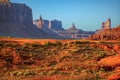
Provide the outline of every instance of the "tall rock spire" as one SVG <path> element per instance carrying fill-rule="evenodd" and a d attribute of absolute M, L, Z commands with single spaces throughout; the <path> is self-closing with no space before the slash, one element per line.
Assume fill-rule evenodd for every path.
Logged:
<path fill-rule="evenodd" d="M 72 25 L 68 30 L 77 30 L 77 27 L 76 29 L 74 22 Z"/>
<path fill-rule="evenodd" d="M 41 15 L 40 14 L 39 21 L 37 24 L 37 27 L 40 28 L 41 28 L 43 24 L 43 20 Z"/>
<path fill-rule="evenodd" d="M 42 23 L 43 20 L 41 15 L 40 14 L 39 21 L 41 21 Z"/>

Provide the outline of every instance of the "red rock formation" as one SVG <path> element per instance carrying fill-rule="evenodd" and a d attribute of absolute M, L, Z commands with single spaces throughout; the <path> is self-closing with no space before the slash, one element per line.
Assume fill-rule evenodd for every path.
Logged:
<path fill-rule="evenodd" d="M 46 33 L 42 30 L 38 29 L 34 24 L 33 26 L 32 12 L 31 8 L 30 8 L 24 4 L 14 3 L 9 3 L 8 1 L 10 0 L 0 0 L 0 36 L 10 36 L 14 37 L 31 38 L 57 38 L 52 35 L 50 35 Z M 10 6 L 6 5 L 8 3 L 10 4 Z"/>
<path fill-rule="evenodd" d="M 111 29 L 111 20 L 110 17 L 107 21 L 102 23 L 102 30 L 107 29 Z"/>
<path fill-rule="evenodd" d="M 91 36 L 91 39 L 98 40 L 120 40 L 120 24 L 118 27 L 106 30 L 102 30 L 101 33 L 97 33 Z"/>
<path fill-rule="evenodd" d="M 104 23 L 102 23 L 102 29 L 96 31 L 96 34 L 90 36 L 90 39 L 97 40 L 120 40 L 120 24 L 118 27 L 114 28 L 111 29 L 111 20 L 109 19 Z"/>

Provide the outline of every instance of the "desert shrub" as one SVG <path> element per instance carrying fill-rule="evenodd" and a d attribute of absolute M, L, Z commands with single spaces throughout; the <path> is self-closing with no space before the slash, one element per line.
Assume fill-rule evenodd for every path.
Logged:
<path fill-rule="evenodd" d="M 1 44 L 0 42 L 0 46 L 3 46 L 2 42 Z"/>
<path fill-rule="evenodd" d="M 81 42 L 77 41 L 72 42 L 75 44 L 81 44 Z"/>
<path fill-rule="evenodd" d="M 116 68 L 109 66 L 103 66 L 99 68 L 100 71 L 104 72 L 111 71 L 112 71 Z"/>
<path fill-rule="evenodd" d="M 50 70 L 48 73 L 49 76 L 51 76 L 59 74 L 59 71 L 55 69 L 54 70 Z"/>
<path fill-rule="evenodd" d="M 21 46 L 21 51 L 24 51 L 29 52 L 27 50 L 29 47 L 29 43 L 26 43 Z"/>
<path fill-rule="evenodd" d="M 51 61 L 48 66 L 53 66 L 57 64 L 57 62 L 55 61 Z"/>
<path fill-rule="evenodd" d="M 15 71 L 11 74 L 14 76 L 28 76 L 33 75 L 31 76 L 36 75 L 36 73 L 32 71 L 28 70 L 26 71 Z"/>
<path fill-rule="evenodd" d="M 4 60 L 8 63 L 12 63 L 13 61 L 13 57 L 11 56 L 6 56 Z"/>
<path fill-rule="evenodd" d="M 32 71 L 28 71 L 30 70 L 26 71 L 23 73 L 23 76 L 26 76 L 33 75 L 31 76 L 36 75 L 36 73 Z"/>
<path fill-rule="evenodd" d="M 80 53 L 82 50 L 80 48 L 76 48 L 74 52 L 75 53 Z"/>
<path fill-rule="evenodd" d="M 23 72 L 21 71 L 15 71 L 11 74 L 14 76 L 19 76 L 23 75 Z"/>
<path fill-rule="evenodd" d="M 11 47 L 12 47 L 12 44 L 8 42 L 7 41 L 4 45 L 4 46 Z"/>
<path fill-rule="evenodd" d="M 99 60 L 105 57 L 106 56 L 107 56 L 105 53 L 101 52 L 99 54 L 98 52 L 97 59 L 98 60 Z"/>
<path fill-rule="evenodd" d="M 105 72 L 105 69 L 103 68 L 99 68 L 99 71 Z"/>
<path fill-rule="evenodd" d="M 47 76 L 48 72 L 44 71 L 40 73 L 40 75 L 45 76 Z"/>
<path fill-rule="evenodd" d="M 34 43 L 30 45 L 33 47 L 39 47 L 40 45 L 40 43 Z"/>
<path fill-rule="evenodd" d="M 22 45 L 22 48 L 27 48 L 29 45 L 29 43 L 26 43 Z"/>
<path fill-rule="evenodd" d="M 44 44 L 45 46 L 49 46 L 54 45 L 50 42 L 45 42 Z"/>
<path fill-rule="evenodd" d="M 34 61 L 25 61 L 24 64 L 27 65 L 31 65 L 35 63 Z"/>
<path fill-rule="evenodd" d="M 79 75 L 80 73 L 80 71 L 76 69 L 72 72 L 72 75 Z"/>
<path fill-rule="evenodd" d="M 62 45 L 62 43 L 58 41 L 57 42 L 56 40 L 55 45 Z"/>

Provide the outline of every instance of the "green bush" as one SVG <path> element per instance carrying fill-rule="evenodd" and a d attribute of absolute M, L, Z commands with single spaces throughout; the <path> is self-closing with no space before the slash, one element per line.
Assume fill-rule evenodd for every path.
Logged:
<path fill-rule="evenodd" d="M 50 42 L 45 42 L 44 44 L 45 46 L 49 46 L 54 45 Z"/>

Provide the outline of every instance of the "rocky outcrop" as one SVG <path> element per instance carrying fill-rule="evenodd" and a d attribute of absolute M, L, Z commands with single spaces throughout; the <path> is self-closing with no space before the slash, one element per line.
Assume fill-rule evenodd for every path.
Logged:
<path fill-rule="evenodd" d="M 64 38 L 62 37 L 55 32 L 53 31 L 55 30 L 50 29 L 49 26 L 49 21 L 47 20 L 43 20 L 41 16 L 40 15 L 39 19 L 33 21 L 33 24 L 36 25 L 39 30 L 43 30 L 44 32 L 57 38 Z"/>
<path fill-rule="evenodd" d="M 82 38 L 86 38 L 90 36 L 90 35 L 95 33 L 96 32 L 88 31 L 84 31 L 80 29 L 77 29 L 74 23 L 73 23 L 71 27 L 68 29 L 60 31 L 57 31 L 58 34 L 67 38 L 77 39 Z"/>
<path fill-rule="evenodd" d="M 120 25 L 115 28 L 111 28 L 111 20 L 110 17 L 107 21 L 102 23 L 102 25 L 101 29 L 97 30 L 95 34 L 90 36 L 90 39 L 97 40 L 120 40 Z"/>
<path fill-rule="evenodd" d="M 91 35 L 90 39 L 99 40 L 120 40 L 120 25 L 115 28 L 103 30 L 102 29 L 101 33 L 97 33 L 93 35 Z"/>
<path fill-rule="evenodd" d="M 68 30 L 69 31 L 73 31 L 78 29 L 76 28 L 74 22 L 72 25 Z"/>
<path fill-rule="evenodd" d="M 50 21 L 49 26 L 50 29 L 57 31 L 64 30 L 62 27 L 62 22 L 57 20 L 52 20 L 54 21 Z"/>
<path fill-rule="evenodd" d="M 100 33 L 105 30 L 111 29 L 111 21 L 110 17 L 107 21 L 102 23 L 101 29 L 97 30 L 96 33 Z"/>
<path fill-rule="evenodd" d="M 111 20 L 110 17 L 107 21 L 102 23 L 102 30 L 109 29 L 111 29 Z"/>

